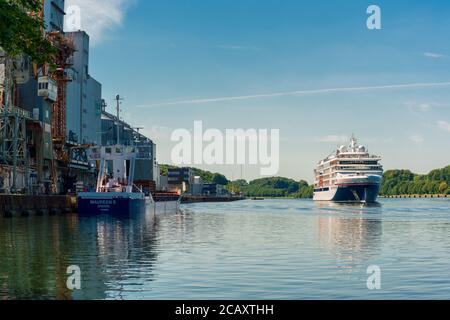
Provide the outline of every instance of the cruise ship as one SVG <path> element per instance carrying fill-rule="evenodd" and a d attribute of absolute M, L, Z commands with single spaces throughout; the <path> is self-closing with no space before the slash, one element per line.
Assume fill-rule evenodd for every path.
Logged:
<path fill-rule="evenodd" d="M 381 157 L 369 154 L 367 148 L 359 144 L 356 138 L 353 135 L 348 146 L 343 145 L 325 159 L 320 161 L 315 169 L 314 200 L 319 201 L 350 202 L 372 203 L 376 202 L 379 192 L 383 174 L 383 168 L 380 163 Z"/>

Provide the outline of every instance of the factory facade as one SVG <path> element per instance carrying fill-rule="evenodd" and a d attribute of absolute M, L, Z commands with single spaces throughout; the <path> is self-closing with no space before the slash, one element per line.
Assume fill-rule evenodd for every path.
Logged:
<path fill-rule="evenodd" d="M 116 130 L 109 129 L 119 124 L 120 143 L 139 146 L 138 173 L 139 180 L 150 189 L 154 189 L 159 176 L 155 153 L 155 146 L 153 142 L 126 123 L 105 111 L 105 103 L 102 99 L 102 86 L 89 72 L 89 35 L 83 31 L 64 32 L 65 0 L 44 0 L 42 14 L 46 29 L 46 36 L 58 50 L 55 72 L 47 66 L 36 67 L 27 56 L 9 57 L 0 47 L 0 193 L 43 194 L 55 194 L 73 191 L 75 182 L 82 188 L 87 188 L 95 183 L 96 163 L 90 163 L 87 156 L 88 148 L 94 145 L 107 145 L 117 141 Z"/>
<path fill-rule="evenodd" d="M 76 50 L 73 55 L 73 63 L 67 71 L 68 76 L 71 80 L 67 86 L 67 133 L 69 141 L 81 144 L 94 144 L 99 145 L 101 142 L 101 123 L 102 101 L 102 85 L 89 74 L 89 37 L 87 33 L 83 31 L 77 31 L 75 32 L 69 32 L 65 33 L 66 37 L 70 39 L 75 46 Z"/>

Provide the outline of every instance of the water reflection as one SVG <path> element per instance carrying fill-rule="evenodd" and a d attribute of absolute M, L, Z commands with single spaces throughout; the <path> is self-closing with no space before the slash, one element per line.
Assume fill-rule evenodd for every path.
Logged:
<path fill-rule="evenodd" d="M 322 247 L 334 253 L 340 262 L 350 268 L 355 266 L 362 258 L 366 259 L 376 254 L 380 247 L 382 234 L 382 222 L 381 218 L 382 208 L 381 204 L 351 204 L 329 203 L 317 203 L 316 206 L 319 211 L 317 222 L 318 239 Z"/>
<path fill-rule="evenodd" d="M 125 287 L 129 290 L 137 291 L 142 290 L 145 284 L 154 280 L 154 266 L 158 257 L 158 226 L 159 218 L 153 214 L 147 214 L 143 216 L 134 216 L 129 219 L 120 219 L 107 216 L 102 216 L 95 219 L 90 218 L 80 219 L 81 230 L 80 237 L 85 240 L 90 239 L 92 246 L 90 260 L 82 262 L 82 270 L 90 270 L 88 274 L 84 274 L 85 278 L 83 290 L 75 292 L 75 299 L 97 298 L 121 298 L 121 293 L 125 291 Z M 80 257 L 74 257 L 75 262 L 81 260 L 86 254 L 82 252 Z"/>
<path fill-rule="evenodd" d="M 158 217 L 153 214 L 147 214 L 143 216 L 120 219 L 104 216 L 93 218 L 80 218 L 75 215 L 59 217 L 40 217 L 0 219 L 0 298 L 5 299 L 93 299 L 106 298 L 109 290 L 116 290 L 124 283 L 129 283 L 136 279 L 140 279 L 136 283 L 153 280 L 153 266 L 157 258 Z M 82 273 L 82 290 L 70 291 L 67 287 L 67 268 L 71 265 L 78 265 Z"/>
<path fill-rule="evenodd" d="M 46 217 L 23 219 L 0 219 L 0 299 L 31 299 L 44 298 L 69 299 L 73 296 L 66 286 L 66 269 L 69 264 L 70 255 L 79 245 L 76 235 L 79 229 L 77 217 L 73 216 L 62 217 Z"/>
<path fill-rule="evenodd" d="M 307 201 L 268 200 L 256 207 L 253 201 L 222 204 L 197 204 L 182 206 L 182 211 L 178 213 L 164 211 L 120 219 L 106 216 L 78 218 L 77 215 L 0 219 L 0 299 L 242 299 L 369 298 L 377 297 L 365 287 L 367 266 L 374 264 L 383 266 L 386 287 L 382 297 L 409 298 L 408 292 L 419 293 L 428 298 L 448 298 L 450 253 L 448 202 L 424 200 L 383 201 L 383 205 L 372 206 L 324 203 Z M 71 292 L 66 287 L 66 268 L 71 265 L 79 265 L 82 272 L 82 290 Z M 426 279 L 422 270 L 428 271 Z"/>
<path fill-rule="evenodd" d="M 350 203 L 328 202 L 314 202 L 315 207 L 320 211 L 330 213 L 338 212 L 350 214 L 382 214 L 382 209 L 383 207 L 381 203 Z"/>

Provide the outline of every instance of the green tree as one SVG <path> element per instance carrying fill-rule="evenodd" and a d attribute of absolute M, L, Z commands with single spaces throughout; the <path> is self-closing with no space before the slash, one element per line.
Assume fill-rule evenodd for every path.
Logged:
<path fill-rule="evenodd" d="M 264 178 L 251 181 L 249 184 L 245 184 L 241 185 L 241 189 L 243 193 L 247 196 L 252 197 L 284 197 L 307 198 L 312 198 L 313 192 L 313 186 L 309 186 L 307 182 L 302 180 L 302 181 L 297 182 L 291 179 L 280 177 L 275 177 L 271 178 Z"/>
<path fill-rule="evenodd" d="M 223 175 L 218 173 L 214 173 L 212 179 L 212 183 L 214 183 L 220 185 L 224 185 L 224 186 L 228 184 L 229 182 L 227 178 Z"/>
<path fill-rule="evenodd" d="M 40 0 L 0 0 L 0 46 L 8 55 L 13 56 L 24 53 L 30 57 L 32 61 L 39 65 L 52 62 L 55 53 L 55 49 L 49 40 L 45 38 L 43 31 L 44 27 L 44 23 L 39 14 L 42 5 Z"/>
<path fill-rule="evenodd" d="M 439 186 L 439 191 L 441 194 L 445 194 L 447 190 L 448 186 L 446 182 L 444 181 L 442 181 Z"/>
<path fill-rule="evenodd" d="M 429 194 L 446 193 L 448 188 L 450 185 L 450 166 L 445 167 L 445 168 L 433 170 L 429 174 L 423 175 L 415 174 L 408 170 L 391 170 L 385 172 L 380 192 L 381 195 L 415 194 Z"/>
<path fill-rule="evenodd" d="M 314 191 L 314 187 L 309 185 L 308 184 L 306 181 L 301 180 L 299 183 L 299 192 L 294 196 L 298 198 L 304 198 L 302 199 L 308 198 L 312 198 L 313 196 Z"/>
<path fill-rule="evenodd" d="M 227 184 L 226 188 L 229 192 L 233 193 L 238 194 L 242 192 L 244 188 L 248 186 L 248 182 L 246 180 L 240 179 L 235 181 L 231 181 Z"/>
<path fill-rule="evenodd" d="M 166 176 L 168 175 L 168 170 L 171 169 L 177 168 L 176 166 L 170 165 L 161 164 L 159 165 L 160 169 L 160 174 Z"/>
<path fill-rule="evenodd" d="M 193 172 L 195 176 L 200 176 L 204 183 L 213 183 L 213 178 L 214 174 L 212 172 L 203 170 L 196 168 L 190 168 Z"/>
<path fill-rule="evenodd" d="M 232 182 L 230 182 L 225 188 L 228 192 L 232 193 L 237 194 L 241 193 L 241 189 L 240 186 Z"/>

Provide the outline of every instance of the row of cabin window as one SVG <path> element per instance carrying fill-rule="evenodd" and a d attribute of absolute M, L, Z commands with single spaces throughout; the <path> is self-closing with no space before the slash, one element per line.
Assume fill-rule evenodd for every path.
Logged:
<path fill-rule="evenodd" d="M 43 89 L 47 90 L 49 87 L 49 83 L 47 82 L 41 82 L 43 83 L 39 83 L 38 86 L 39 90 L 45 90 Z"/>

